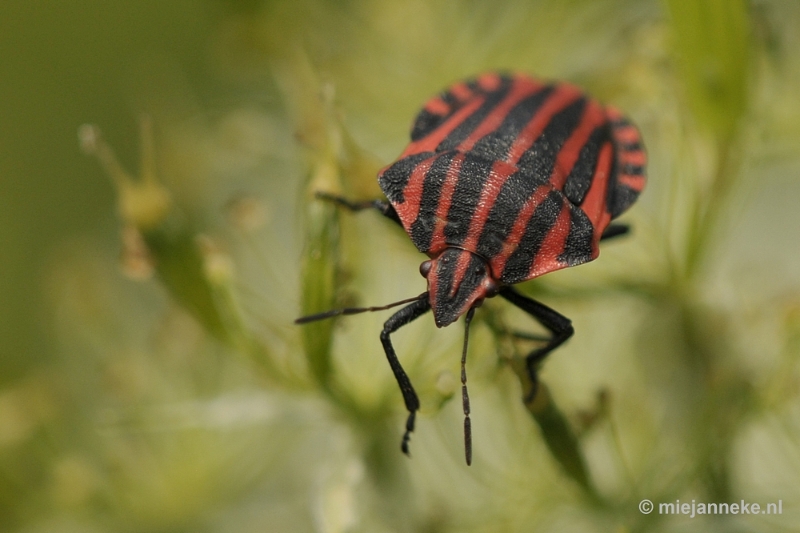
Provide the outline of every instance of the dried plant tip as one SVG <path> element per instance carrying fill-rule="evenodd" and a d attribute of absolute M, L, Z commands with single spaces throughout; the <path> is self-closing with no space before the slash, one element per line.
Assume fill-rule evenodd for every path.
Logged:
<path fill-rule="evenodd" d="M 95 155 L 96 153 L 100 135 L 100 131 L 98 127 L 92 124 L 82 124 L 78 130 L 78 134 L 80 146 L 84 153 L 88 155 Z"/>
<path fill-rule="evenodd" d="M 443 398 L 449 398 L 453 396 L 457 387 L 455 375 L 450 370 L 442 370 L 437 377 L 435 385 L 437 391 Z"/>
<path fill-rule="evenodd" d="M 232 281 L 234 274 L 234 268 L 233 261 L 229 255 L 210 237 L 205 235 L 198 235 L 197 242 L 203 257 L 203 267 L 206 278 L 212 285 L 227 285 Z"/>
<path fill-rule="evenodd" d="M 120 164 L 111 148 L 103 139 L 99 127 L 87 123 L 79 128 L 78 133 L 81 149 L 87 154 L 96 157 L 117 188 L 118 196 L 118 207 L 121 217 L 126 224 L 131 224 L 144 232 L 153 229 L 163 222 L 171 208 L 172 202 L 168 191 L 156 179 L 151 119 L 144 117 L 141 122 L 142 149 L 141 160 L 141 179 L 135 180 Z"/>
<path fill-rule="evenodd" d="M 126 224 L 121 230 L 122 249 L 120 261 L 122 271 L 126 277 L 138 281 L 145 281 L 151 279 L 155 270 L 155 261 L 140 231 L 132 225 Z"/>
<path fill-rule="evenodd" d="M 269 219 L 269 209 L 263 200 L 252 196 L 243 195 L 232 199 L 226 204 L 226 211 L 229 222 L 237 229 L 243 232 L 253 232 L 265 226 Z"/>

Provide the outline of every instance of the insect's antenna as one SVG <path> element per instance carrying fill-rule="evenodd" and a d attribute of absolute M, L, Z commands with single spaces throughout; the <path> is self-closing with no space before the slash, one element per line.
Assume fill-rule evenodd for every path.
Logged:
<path fill-rule="evenodd" d="M 295 324 L 304 324 L 337 316 L 343 315 L 347 315 L 384 310 L 404 304 L 420 300 L 427 297 L 429 293 L 425 292 L 418 296 L 402 300 L 385 305 L 359 308 L 349 308 L 335 309 L 320 313 L 299 318 L 295 320 Z"/>
<path fill-rule="evenodd" d="M 467 386 L 467 380 L 465 367 L 468 344 L 469 329 L 472 318 L 474 314 L 475 308 L 471 308 L 465 317 L 465 334 L 461 362 L 462 401 L 464 417 L 464 431 L 465 455 L 467 466 L 471 465 L 472 457 L 472 439 L 470 415 L 470 407 Z"/>

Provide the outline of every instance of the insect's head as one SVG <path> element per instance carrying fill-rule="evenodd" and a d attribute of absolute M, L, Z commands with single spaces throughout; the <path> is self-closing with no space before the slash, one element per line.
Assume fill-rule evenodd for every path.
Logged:
<path fill-rule="evenodd" d="M 485 298 L 496 296 L 499 289 L 497 282 L 492 278 L 489 265 L 481 256 L 460 248 L 448 247 L 438 256 L 421 264 L 420 272 L 428 281 L 429 298 L 437 327 L 444 327 L 455 321 L 471 308 L 479 306 Z"/>

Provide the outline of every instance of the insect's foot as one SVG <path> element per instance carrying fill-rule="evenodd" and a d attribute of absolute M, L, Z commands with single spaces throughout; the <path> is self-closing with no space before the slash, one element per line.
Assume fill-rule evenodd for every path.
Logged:
<path fill-rule="evenodd" d="M 401 450 L 406 456 L 410 457 L 409 445 L 411 433 L 413 432 L 415 423 L 415 415 L 416 411 L 411 411 L 407 419 L 406 424 L 406 429 L 403 435 L 401 443 Z"/>

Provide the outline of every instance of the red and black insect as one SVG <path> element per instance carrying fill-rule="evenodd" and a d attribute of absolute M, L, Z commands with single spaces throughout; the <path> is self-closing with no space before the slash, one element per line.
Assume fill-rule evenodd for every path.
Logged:
<path fill-rule="evenodd" d="M 526 364 L 533 387 L 525 402 L 532 401 L 536 393 L 537 367 L 548 354 L 574 334 L 570 320 L 550 308 L 515 291 L 513 285 L 559 269 L 591 261 L 599 255 L 599 241 L 628 232 L 627 225 L 609 224 L 635 201 L 645 185 L 645 153 L 638 130 L 613 107 L 604 107 L 569 83 L 548 83 L 518 74 L 489 73 L 453 85 L 442 94 L 429 100 L 418 114 L 411 130 L 411 142 L 397 161 L 380 171 L 378 181 L 388 200 L 355 202 L 325 194 L 318 195 L 354 211 L 373 207 L 402 226 L 418 249 L 430 257 L 420 265 L 420 272 L 427 280 L 428 290 L 418 297 L 381 307 L 340 309 L 297 319 L 298 324 L 340 315 L 382 309 L 411 302 L 386 320 L 380 339 L 409 413 L 400 449 L 406 454 L 420 402 L 389 340 L 393 332 L 431 310 L 437 327 L 444 327 L 466 314 L 461 376 L 467 464 L 471 463 L 471 437 L 465 365 L 469 323 L 484 299 L 499 295 L 537 320 L 552 333 L 543 345 L 526 356 Z"/>

